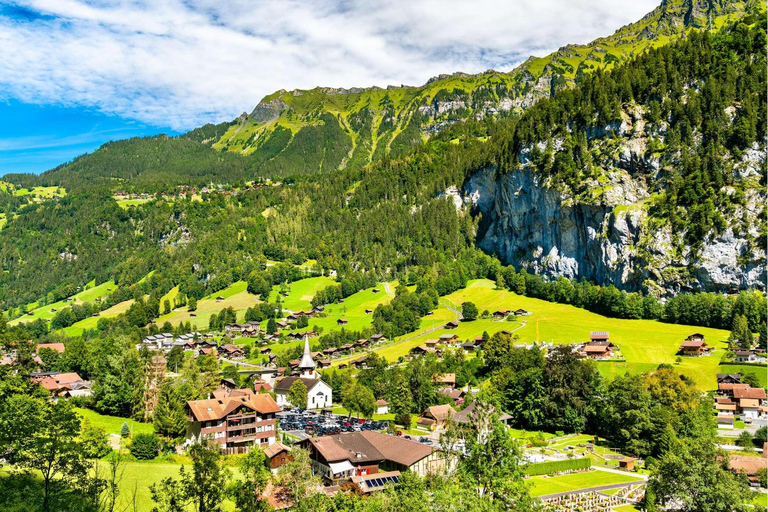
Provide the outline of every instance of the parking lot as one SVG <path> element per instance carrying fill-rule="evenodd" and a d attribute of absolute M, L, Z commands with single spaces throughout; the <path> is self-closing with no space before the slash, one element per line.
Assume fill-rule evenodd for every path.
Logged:
<path fill-rule="evenodd" d="M 366 431 L 385 431 L 389 426 L 389 421 L 378 421 L 355 418 L 344 415 L 328 414 L 323 414 L 313 411 L 298 410 L 282 411 L 276 415 L 279 421 L 279 430 L 301 439 L 315 435 L 319 436 L 334 435 L 344 433 Z M 427 437 L 405 435 L 402 437 L 427 444 L 434 443 Z"/>

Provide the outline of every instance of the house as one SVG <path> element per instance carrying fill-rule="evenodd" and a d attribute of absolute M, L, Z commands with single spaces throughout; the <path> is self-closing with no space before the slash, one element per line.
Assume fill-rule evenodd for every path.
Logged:
<path fill-rule="evenodd" d="M 764 388 L 754 388 L 748 387 L 745 389 L 740 387 L 733 390 L 733 401 L 738 404 L 737 410 L 743 419 L 762 419 L 766 417 L 766 393 Z"/>
<path fill-rule="evenodd" d="M 357 476 L 373 475 L 391 471 L 411 471 L 421 477 L 441 470 L 444 464 L 444 460 L 436 448 L 402 438 L 372 431 L 362 431 L 330 436 L 314 437 L 303 440 L 300 445 L 309 451 L 313 473 L 320 476 L 327 485 L 342 484 Z"/>
<path fill-rule="evenodd" d="M 440 388 L 440 392 L 447 395 L 457 404 L 463 402 L 465 397 L 467 393 L 463 390 L 450 387 Z"/>
<path fill-rule="evenodd" d="M 722 429 L 734 429 L 734 416 L 732 415 L 718 414 L 717 419 L 717 428 Z"/>
<path fill-rule="evenodd" d="M 225 330 L 227 333 L 231 333 L 235 332 L 238 333 L 242 332 L 242 325 L 237 323 L 231 323 L 225 325 Z"/>
<path fill-rule="evenodd" d="M 462 345 L 463 350 L 467 353 L 474 352 L 477 348 L 475 344 L 471 342 L 467 342 L 463 344 Z"/>
<path fill-rule="evenodd" d="M 705 337 L 703 334 L 699 333 L 692 333 L 686 337 L 686 341 L 699 341 L 703 342 L 705 341 Z"/>
<path fill-rule="evenodd" d="M 587 357 L 594 359 L 607 359 L 612 357 L 612 348 L 613 346 L 610 342 L 604 341 L 598 342 L 590 342 L 585 344 L 582 349 L 582 353 Z"/>
<path fill-rule="evenodd" d="M 758 363 L 765 362 L 766 358 L 764 357 L 759 357 L 754 351 L 748 350 L 738 350 L 735 354 L 735 358 L 736 362 L 751 363 Z"/>
<path fill-rule="evenodd" d="M 55 397 L 62 396 L 66 398 L 75 397 L 86 397 L 91 395 L 90 382 L 82 379 L 77 373 L 71 372 L 66 373 L 54 372 L 47 372 L 45 373 L 34 373 L 30 376 L 32 381 L 38 383 Z"/>
<path fill-rule="evenodd" d="M 447 426 L 447 422 L 456 412 L 451 405 L 445 404 L 447 405 L 441 405 L 428 407 L 421 415 L 417 421 L 417 425 L 423 428 L 427 428 L 434 431 L 441 430 Z"/>
<path fill-rule="evenodd" d="M 223 449 L 234 449 L 241 453 L 247 452 L 250 447 L 257 443 L 262 446 L 267 446 L 276 442 L 276 427 L 275 414 L 281 410 L 269 394 L 253 394 L 248 389 L 240 393 L 233 393 L 228 397 L 187 402 L 185 409 L 189 421 L 186 444 L 192 444 L 207 437 Z"/>
<path fill-rule="evenodd" d="M 680 347 L 680 353 L 685 356 L 699 356 L 707 354 L 711 351 L 711 347 L 710 347 L 702 340 L 692 340 L 683 342 Z"/>
<path fill-rule="evenodd" d="M 326 359 L 324 359 L 317 361 L 317 367 L 318 369 L 322 369 L 329 368 L 332 364 L 330 360 Z"/>
<path fill-rule="evenodd" d="M 605 331 L 596 331 L 590 333 L 590 342 L 608 342 L 609 340 L 609 332 Z"/>
<path fill-rule="evenodd" d="M 323 353 L 329 356 L 333 356 L 338 350 L 337 348 L 332 347 L 323 350 Z"/>
<path fill-rule="evenodd" d="M 758 480 L 757 475 L 762 470 L 764 471 L 768 466 L 765 452 L 762 457 L 747 456 L 741 455 L 731 455 L 728 460 L 729 468 L 734 473 L 745 475 L 750 482 L 750 485 L 758 485 Z"/>
<path fill-rule="evenodd" d="M 446 344 L 451 344 L 455 343 L 459 341 L 459 339 L 458 335 L 454 334 L 447 333 L 440 336 L 439 339 L 440 342 Z"/>
<path fill-rule="evenodd" d="M 716 376 L 718 384 L 722 383 L 737 384 L 741 382 L 741 375 L 737 373 L 735 374 L 717 374 Z"/>
<path fill-rule="evenodd" d="M 264 449 L 265 456 L 269 462 L 269 466 L 272 473 L 276 474 L 279 468 L 285 464 L 294 460 L 291 454 L 291 449 L 289 446 L 285 445 L 278 441 L 276 441 Z"/>
<path fill-rule="evenodd" d="M 276 327 L 281 330 L 289 327 L 289 323 L 285 321 L 281 320 L 281 321 L 276 322 Z"/>
<path fill-rule="evenodd" d="M 456 384 L 456 377 L 455 373 L 447 373 L 443 374 L 438 374 L 431 376 L 434 383 L 442 385 L 444 387 L 448 387 L 453 388 Z"/>
<path fill-rule="evenodd" d="M 316 365 L 311 356 L 308 339 L 305 339 L 304 353 L 297 367 L 300 371 L 300 375 L 295 377 L 286 377 L 280 380 L 275 386 L 275 393 L 277 400 L 277 404 L 281 406 L 287 406 L 291 405 L 288 395 L 292 384 L 300 379 L 305 385 L 308 393 L 308 398 L 307 409 L 322 409 L 331 406 L 333 402 L 332 397 L 332 390 L 330 386 L 319 378 L 319 374 L 315 370 Z"/>
<path fill-rule="evenodd" d="M 430 352 L 434 352 L 434 349 L 430 349 L 425 345 L 420 345 L 411 349 L 410 354 L 415 355 L 425 355 L 425 354 Z"/>
<path fill-rule="evenodd" d="M 444 325 L 444 328 L 447 329 L 456 329 L 459 327 L 459 323 L 456 321 L 450 321 Z"/>
<path fill-rule="evenodd" d="M 267 382 L 263 380 L 259 379 L 260 380 L 255 380 L 253 384 L 253 388 L 256 393 L 258 393 L 262 391 L 270 391 L 273 389 L 271 385 Z"/>
<path fill-rule="evenodd" d="M 62 355 L 65 351 L 65 347 L 63 343 L 45 343 L 36 345 L 36 353 L 39 354 L 40 350 L 45 348 L 53 350 Z"/>
<path fill-rule="evenodd" d="M 348 320 L 343 318 L 341 318 L 337 320 L 337 324 L 338 326 L 342 326 L 348 324 Z"/>
<path fill-rule="evenodd" d="M 376 401 L 376 407 L 377 405 L 376 414 L 384 415 L 385 414 L 389 414 L 389 405 L 387 401 L 382 399 Z"/>
<path fill-rule="evenodd" d="M 271 347 L 262 347 L 259 351 L 261 355 L 268 355 L 272 354 L 272 351 Z"/>
<path fill-rule="evenodd" d="M 386 341 L 386 337 L 382 334 L 373 334 L 370 338 L 370 340 L 374 343 L 382 343 Z"/>
<path fill-rule="evenodd" d="M 429 339 L 424 342 L 425 346 L 432 349 L 436 349 L 439 342 L 437 339 Z"/>
<path fill-rule="evenodd" d="M 748 389 L 751 387 L 747 384 L 743 384 L 739 383 L 735 384 L 725 383 L 718 383 L 718 389 L 719 393 L 726 396 L 733 396 L 734 390 L 739 389 L 743 390 Z"/>
<path fill-rule="evenodd" d="M 509 310 L 499 310 L 494 312 L 493 311 L 492 317 L 497 320 L 502 320 L 509 316 L 513 312 Z"/>
<path fill-rule="evenodd" d="M 515 316 L 527 316 L 531 314 L 532 313 L 524 309 L 521 308 L 514 311 L 514 313 Z"/>
<path fill-rule="evenodd" d="M 244 350 L 240 347 L 236 345 L 232 344 L 224 344 L 219 347 L 218 350 L 222 357 L 233 360 L 240 360 L 245 359 L 245 355 Z"/>

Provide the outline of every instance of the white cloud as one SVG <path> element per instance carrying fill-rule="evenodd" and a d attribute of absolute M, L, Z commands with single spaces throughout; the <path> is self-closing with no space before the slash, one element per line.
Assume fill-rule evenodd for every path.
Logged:
<path fill-rule="evenodd" d="M 244 110 L 250 111 L 260 98 L 276 90 L 322 86 L 343 87 L 397 84 L 423 84 L 430 76 L 456 71 L 477 72 L 490 68 L 508 70 L 532 54 L 543 55 L 567 43 L 583 43 L 612 32 L 620 26 L 636 20 L 656 6 L 658 0 L 523 0 L 502 2 L 490 0 L 459 1 L 455 0 L 321 0 L 304 2 L 295 0 L 229 0 L 18 0 L 15 5 L 39 15 L 28 19 L 0 15 L 0 99 L 14 98 L 29 103 L 92 107 L 107 113 L 182 130 L 208 122 L 232 119 Z"/>

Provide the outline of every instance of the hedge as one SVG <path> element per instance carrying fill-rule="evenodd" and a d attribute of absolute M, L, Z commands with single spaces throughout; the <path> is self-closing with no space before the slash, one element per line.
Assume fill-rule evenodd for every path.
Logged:
<path fill-rule="evenodd" d="M 525 473 L 529 476 L 543 475 L 561 472 L 587 469 L 591 467 L 592 462 L 589 457 L 571 459 L 528 464 L 524 469 Z"/>

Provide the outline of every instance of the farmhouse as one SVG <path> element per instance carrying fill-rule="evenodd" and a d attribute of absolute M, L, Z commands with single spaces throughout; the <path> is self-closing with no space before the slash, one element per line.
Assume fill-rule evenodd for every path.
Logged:
<path fill-rule="evenodd" d="M 590 342 L 609 342 L 609 332 L 605 331 L 595 331 L 590 333 Z"/>
<path fill-rule="evenodd" d="M 275 393 L 278 405 L 283 406 L 292 405 L 288 399 L 288 395 L 291 385 L 299 379 L 305 384 L 308 394 L 307 409 L 322 409 L 328 407 L 333 403 L 332 396 L 332 389 L 325 382 L 320 379 L 318 374 L 315 370 L 316 365 L 311 356 L 308 339 L 305 339 L 304 353 L 298 365 L 300 372 L 300 376 L 296 377 L 286 377 L 280 380 L 275 386 Z"/>
<path fill-rule="evenodd" d="M 447 329 L 456 329 L 459 327 L 459 323 L 456 321 L 450 321 L 444 325 L 444 328 Z"/>
<path fill-rule="evenodd" d="M 428 407 L 421 415 L 416 424 L 434 431 L 444 429 L 447 425 L 446 423 L 456 412 L 451 405 L 445 404 L 447 405 L 441 405 Z"/>
<path fill-rule="evenodd" d="M 245 359 L 245 355 L 243 349 L 237 345 L 229 344 L 224 344 L 219 347 L 218 350 L 222 357 L 233 360 L 240 360 Z"/>
<path fill-rule="evenodd" d="M 60 396 L 67 397 L 84 396 L 90 396 L 91 392 L 91 383 L 82 379 L 77 373 L 71 372 L 67 373 L 53 372 L 47 372 L 45 373 L 33 373 L 30 377 L 33 382 L 38 383 L 55 397 Z"/>
<path fill-rule="evenodd" d="M 263 446 L 268 446 L 276 441 L 276 433 L 275 414 L 281 410 L 269 394 L 252 394 L 249 389 L 238 394 L 235 389 L 229 397 L 217 399 L 200 400 L 187 402 L 185 410 L 189 421 L 186 444 L 192 444 L 207 437 L 223 449 L 231 449 L 239 453 L 247 452 L 249 447 L 257 443 Z"/>
<path fill-rule="evenodd" d="M 348 324 L 348 320 L 343 318 L 341 318 L 337 320 L 337 324 L 338 326 L 342 326 Z"/>
<path fill-rule="evenodd" d="M 718 384 L 722 383 L 735 384 L 740 383 L 741 379 L 741 375 L 737 373 L 735 374 L 717 374 L 716 376 Z"/>
<path fill-rule="evenodd" d="M 426 445 L 398 437 L 371 431 L 363 431 L 338 435 L 309 438 L 299 444 L 309 451 L 313 472 L 321 477 L 327 485 L 342 484 L 357 476 L 379 474 L 384 471 L 404 471 L 409 470 L 421 477 L 442 468 L 443 461 L 436 449 Z"/>
<path fill-rule="evenodd" d="M 612 349 L 614 345 L 607 341 L 600 341 L 596 342 L 590 342 L 585 344 L 582 349 L 582 354 L 587 357 L 594 359 L 607 359 L 612 357 Z"/>
<path fill-rule="evenodd" d="M 439 338 L 440 342 L 446 344 L 451 344 L 455 343 L 459 341 L 459 339 L 458 335 L 446 333 L 446 334 L 441 335 Z"/>
<path fill-rule="evenodd" d="M 532 313 L 524 309 L 521 308 L 514 311 L 514 313 L 515 316 L 527 316 L 531 314 Z"/>
<path fill-rule="evenodd" d="M 456 373 L 446 373 L 444 374 L 437 374 L 433 375 L 432 379 L 434 383 L 438 384 L 452 388 L 456 385 Z"/>
<path fill-rule="evenodd" d="M 499 311 L 495 311 L 492 315 L 494 319 L 498 320 L 502 320 L 509 316 L 513 312 L 509 310 L 497 310 Z"/>
<path fill-rule="evenodd" d="M 370 340 L 374 343 L 382 343 L 386 341 L 386 337 L 382 334 L 375 334 L 371 335 Z"/>
<path fill-rule="evenodd" d="M 413 355 L 423 355 L 430 352 L 435 352 L 433 351 L 435 350 L 430 348 L 425 345 L 420 345 L 411 349 L 410 353 Z"/>
<path fill-rule="evenodd" d="M 710 347 L 702 340 L 692 340 L 683 342 L 680 347 L 680 353 L 685 356 L 699 356 L 707 354 L 711 351 L 711 347 Z"/>

